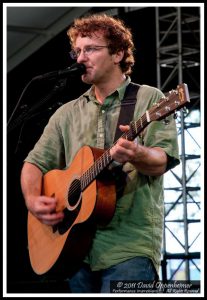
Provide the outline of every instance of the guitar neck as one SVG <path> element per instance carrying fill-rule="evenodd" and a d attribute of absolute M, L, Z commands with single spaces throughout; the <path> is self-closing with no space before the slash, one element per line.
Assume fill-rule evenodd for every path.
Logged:
<path fill-rule="evenodd" d="M 111 148 L 107 149 L 94 163 L 85 173 L 83 173 L 80 179 L 81 181 L 81 189 L 82 191 L 107 167 L 113 160 L 113 159 L 110 154 L 110 149 L 118 142 L 116 141 L 111 147 Z M 147 125 L 148 125 L 149 121 L 147 121 L 147 112 L 137 121 L 132 121 L 130 124 L 130 129 L 126 132 L 120 137 L 131 141 L 135 139 Z"/>

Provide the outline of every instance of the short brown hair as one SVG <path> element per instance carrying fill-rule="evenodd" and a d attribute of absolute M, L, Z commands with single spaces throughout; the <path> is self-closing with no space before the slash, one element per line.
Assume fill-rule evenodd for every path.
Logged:
<path fill-rule="evenodd" d="M 88 16 L 77 19 L 74 22 L 67 32 L 68 37 L 69 36 L 72 48 L 79 34 L 82 37 L 91 36 L 95 32 L 99 31 L 103 33 L 108 42 L 109 53 L 112 54 L 116 53 L 121 50 L 125 51 L 122 61 L 120 62 L 120 66 L 123 73 L 127 74 L 131 74 L 131 68 L 134 64 L 134 57 L 133 53 L 134 49 L 134 44 L 132 38 L 131 30 L 125 26 L 124 22 L 120 19 L 109 16 L 105 14 L 95 14 Z"/>

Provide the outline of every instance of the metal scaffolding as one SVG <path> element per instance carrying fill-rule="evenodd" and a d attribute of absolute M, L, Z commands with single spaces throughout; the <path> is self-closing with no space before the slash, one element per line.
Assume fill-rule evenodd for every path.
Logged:
<path fill-rule="evenodd" d="M 200 215 L 201 211 L 200 186 L 200 150 L 201 152 L 199 131 L 200 123 L 200 12 L 199 7 L 155 7 L 156 35 L 157 71 L 157 86 L 163 91 L 167 91 L 181 83 L 186 83 L 189 89 L 191 102 L 188 111 L 182 110 L 178 112 L 178 116 L 176 120 L 179 140 L 181 164 L 167 173 L 165 184 L 165 209 L 162 266 L 161 276 L 163 280 L 172 280 L 176 279 L 187 280 L 200 280 L 200 244 L 201 222 Z"/>

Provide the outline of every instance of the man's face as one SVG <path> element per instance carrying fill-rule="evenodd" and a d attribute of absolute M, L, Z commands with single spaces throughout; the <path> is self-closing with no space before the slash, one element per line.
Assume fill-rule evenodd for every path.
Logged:
<path fill-rule="evenodd" d="M 90 84 L 98 84 L 105 83 L 112 79 L 111 77 L 113 73 L 114 68 L 117 68 L 118 63 L 116 54 L 110 55 L 107 46 L 107 42 L 101 33 L 96 33 L 89 37 L 84 37 L 78 36 L 76 40 L 74 50 L 79 54 L 77 60 L 78 63 L 83 63 L 86 67 L 86 73 L 82 75 L 83 82 Z"/>

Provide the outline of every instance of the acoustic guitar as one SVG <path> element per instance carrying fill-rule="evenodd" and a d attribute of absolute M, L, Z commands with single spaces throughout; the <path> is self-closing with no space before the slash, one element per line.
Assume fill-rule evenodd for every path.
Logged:
<path fill-rule="evenodd" d="M 69 168 L 65 170 L 51 170 L 43 176 L 42 190 L 42 194 L 51 197 L 56 197 L 58 200 L 57 211 L 64 211 L 65 217 L 63 221 L 54 226 L 45 225 L 41 222 L 28 211 L 28 240 L 29 256 L 32 267 L 35 273 L 40 275 L 53 270 L 58 270 L 61 274 L 67 269 L 71 274 L 76 270 L 89 250 L 97 226 L 104 226 L 108 224 L 113 217 L 116 206 L 116 191 L 115 184 L 108 167 L 113 160 L 110 154 L 110 149 L 104 150 L 87 146 L 83 146 L 78 152 L 74 158 Z M 120 137 L 130 140 L 134 140 L 150 122 L 163 119 L 177 110 L 185 106 L 189 99 L 188 86 L 184 83 L 177 86 L 177 89 L 170 91 L 166 97 L 162 98 L 154 105 L 138 120 L 130 122 L 130 129 Z"/>

